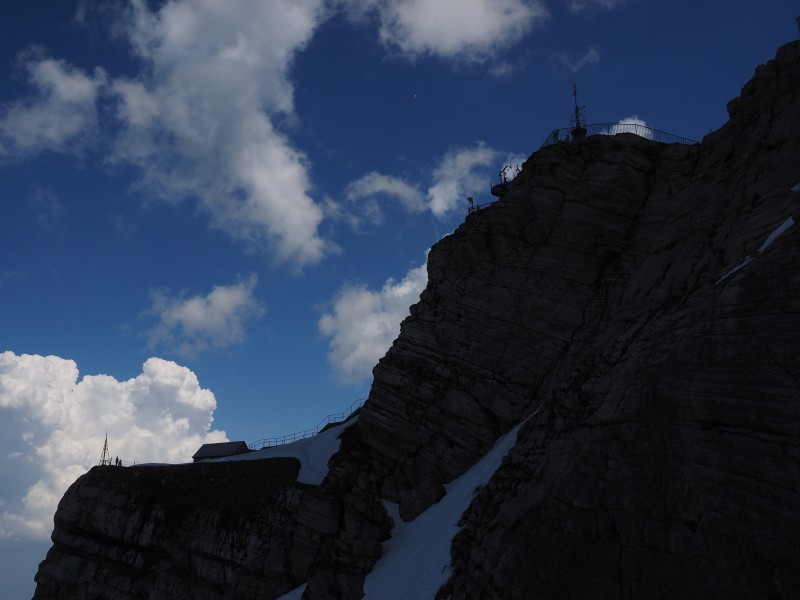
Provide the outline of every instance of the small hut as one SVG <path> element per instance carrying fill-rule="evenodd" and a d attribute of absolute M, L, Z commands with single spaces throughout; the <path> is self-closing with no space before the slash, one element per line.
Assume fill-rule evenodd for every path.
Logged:
<path fill-rule="evenodd" d="M 244 441 L 232 441 L 234 442 L 213 443 L 203 444 L 200 448 L 192 457 L 194 462 L 205 460 L 234 456 L 249 452 L 247 445 Z"/>

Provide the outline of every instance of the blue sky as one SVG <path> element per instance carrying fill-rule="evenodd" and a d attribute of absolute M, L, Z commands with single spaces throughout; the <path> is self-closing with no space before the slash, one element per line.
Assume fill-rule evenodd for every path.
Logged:
<path fill-rule="evenodd" d="M 185 461 L 204 440 L 256 439 L 305 429 L 369 393 L 371 366 L 383 355 L 425 282 L 427 249 L 463 221 L 466 195 L 487 203 L 489 184 L 504 164 L 523 161 L 554 128 L 568 125 L 573 78 L 590 124 L 634 119 L 697 140 L 726 121 L 725 105 L 779 45 L 797 37 L 797 6 L 787 0 L 748 1 L 564 0 L 205 0 L 83 2 L 33 0 L 0 8 L 0 380 L 0 547 L 48 539 L 55 504 L 71 480 L 97 461 L 107 431 L 112 453 L 128 461 Z M 28 591 L 35 563 L 19 588 Z"/>

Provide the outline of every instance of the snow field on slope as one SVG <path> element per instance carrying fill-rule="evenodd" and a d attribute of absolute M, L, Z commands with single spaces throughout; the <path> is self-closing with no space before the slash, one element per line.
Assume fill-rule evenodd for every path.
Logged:
<path fill-rule="evenodd" d="M 338 451 L 340 444 L 339 437 L 344 430 L 356 423 L 358 416 L 339 425 L 330 428 L 309 438 L 302 439 L 292 443 L 234 456 L 204 462 L 225 462 L 289 457 L 299 459 L 301 466 L 297 481 L 304 484 L 320 485 L 328 472 L 328 463 L 331 457 Z"/>
<path fill-rule="evenodd" d="M 410 522 L 402 522 L 397 504 L 384 502 L 387 511 L 395 523 L 391 538 L 384 543 L 382 556 L 367 576 L 364 586 L 365 594 L 362 600 L 432 600 L 438 590 L 450 576 L 450 549 L 454 536 L 459 530 L 457 523 L 472 500 L 478 488 L 486 484 L 501 464 L 503 458 L 515 444 L 519 429 L 530 417 L 497 440 L 491 450 L 467 472 L 446 486 L 447 493 L 439 502 Z M 278 600 L 300 600 L 305 589 L 305 584 L 281 596 Z"/>

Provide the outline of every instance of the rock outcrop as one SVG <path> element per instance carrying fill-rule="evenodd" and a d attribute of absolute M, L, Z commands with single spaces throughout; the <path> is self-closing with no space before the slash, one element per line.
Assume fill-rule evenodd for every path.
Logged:
<path fill-rule="evenodd" d="M 788 598 L 800 596 L 800 361 L 800 230 L 790 225 L 800 218 L 800 42 L 785 45 L 729 105 L 730 122 L 695 146 L 664 145 L 630 134 L 590 137 L 584 143 L 552 145 L 532 155 L 502 200 L 470 215 L 460 229 L 437 244 L 428 256 L 429 285 L 402 325 L 400 336 L 374 370 L 374 385 L 355 425 L 347 429 L 322 486 L 299 485 L 294 461 L 212 464 L 200 478 L 192 465 L 152 469 L 95 468 L 72 486 L 58 507 L 52 547 L 38 574 L 36 598 L 274 598 L 307 581 L 304 599 L 357 598 L 392 526 L 382 501 L 397 502 L 402 519 L 412 520 L 445 495 L 445 485 L 466 471 L 506 432 L 527 417 L 514 448 L 465 513 L 452 549 L 452 576 L 439 595 L 443 598 Z"/>

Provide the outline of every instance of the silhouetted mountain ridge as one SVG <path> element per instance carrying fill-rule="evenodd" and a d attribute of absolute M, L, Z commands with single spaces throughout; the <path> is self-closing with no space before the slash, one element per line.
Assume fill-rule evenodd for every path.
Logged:
<path fill-rule="evenodd" d="M 784 45 L 728 106 L 731 121 L 696 145 L 661 144 L 630 134 L 589 137 L 585 142 L 555 144 L 532 154 L 501 200 L 468 216 L 463 226 L 432 248 L 428 261 L 429 283 L 390 350 L 374 369 L 374 384 L 355 424 L 345 430 L 320 487 L 295 482 L 290 462 L 252 461 L 214 466 L 214 479 L 195 465 L 168 467 L 144 476 L 139 469 L 94 468 L 66 493 L 55 516 L 54 545 L 38 572 L 36 599 L 85 598 L 274 598 L 306 583 L 304 598 L 358 598 L 393 526 L 385 502 L 397 503 L 400 517 L 410 522 L 446 496 L 446 485 L 470 469 L 500 437 L 529 416 L 512 450 L 463 515 L 452 548 L 451 575 L 439 598 L 793 598 L 800 594 L 800 445 L 800 365 L 800 237 L 794 224 L 800 216 L 800 41 Z M 173 517 L 158 494 L 169 477 L 198 476 Z M 198 501 L 204 486 L 221 486 L 248 509 L 238 514 Z"/>

